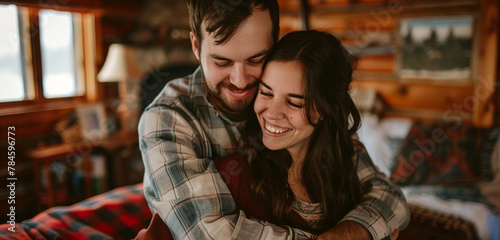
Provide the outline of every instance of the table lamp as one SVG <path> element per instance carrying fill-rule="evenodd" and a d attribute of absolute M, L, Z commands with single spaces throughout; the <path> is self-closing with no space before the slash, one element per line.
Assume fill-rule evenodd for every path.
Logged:
<path fill-rule="evenodd" d="M 119 93 L 120 103 L 117 110 L 117 114 L 120 121 L 122 131 L 123 130 L 136 130 L 139 117 L 140 101 L 139 102 L 140 93 L 140 82 L 143 75 L 143 71 L 138 66 L 133 47 L 115 43 L 110 45 L 108 53 L 103 67 L 97 76 L 98 82 L 119 82 Z"/>

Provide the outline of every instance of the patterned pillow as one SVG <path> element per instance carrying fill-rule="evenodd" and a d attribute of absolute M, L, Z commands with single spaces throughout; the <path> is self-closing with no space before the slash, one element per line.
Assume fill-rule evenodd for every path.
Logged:
<path fill-rule="evenodd" d="M 483 173 L 481 161 L 480 162 L 483 142 L 485 141 L 484 130 L 474 128 L 468 125 L 446 124 L 424 124 L 419 122 L 415 122 L 404 141 L 396 158 L 396 163 L 391 175 L 391 180 L 400 186 L 415 185 L 439 185 L 455 183 L 475 183 L 482 178 Z"/>

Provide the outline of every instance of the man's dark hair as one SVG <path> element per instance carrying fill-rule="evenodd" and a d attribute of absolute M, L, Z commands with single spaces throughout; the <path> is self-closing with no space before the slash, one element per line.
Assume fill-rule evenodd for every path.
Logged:
<path fill-rule="evenodd" d="M 187 4 L 189 12 L 190 24 L 191 30 L 195 36 L 199 44 L 201 44 L 202 38 L 202 33 L 201 29 L 202 23 L 206 24 L 206 31 L 210 34 L 214 33 L 214 37 L 217 44 L 221 44 L 227 42 L 235 33 L 243 21 L 250 17 L 253 13 L 255 8 L 262 11 L 268 10 L 269 11 L 272 23 L 272 33 L 274 42 L 278 41 L 279 29 L 279 6 L 276 0 L 187 0 Z"/>

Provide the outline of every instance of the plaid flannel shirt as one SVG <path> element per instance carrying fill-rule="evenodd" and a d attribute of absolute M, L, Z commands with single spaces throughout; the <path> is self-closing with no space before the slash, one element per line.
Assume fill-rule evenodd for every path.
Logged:
<path fill-rule="evenodd" d="M 246 218 L 244 212 L 237 212 L 235 203 L 221 176 L 217 171 L 212 159 L 218 157 L 222 158 L 246 151 L 237 145 L 240 134 L 237 124 L 228 119 L 214 108 L 207 98 L 207 87 L 198 68 L 192 75 L 171 81 L 167 85 L 143 114 L 139 123 L 139 134 L 140 146 L 145 167 L 144 186 L 144 194 L 152 212 L 157 213 L 162 217 L 176 239 L 311 239 L 313 235 L 304 231 L 283 226 L 279 227 L 270 223 Z M 405 198 L 399 188 L 392 185 L 382 173 L 375 171 L 362 162 L 360 166 L 359 175 L 364 187 L 369 189 L 362 202 L 343 219 L 358 222 L 367 228 L 374 239 L 382 239 L 389 236 L 394 229 L 406 226 L 409 220 L 409 213 Z M 371 161 L 367 155 L 365 160 Z"/>

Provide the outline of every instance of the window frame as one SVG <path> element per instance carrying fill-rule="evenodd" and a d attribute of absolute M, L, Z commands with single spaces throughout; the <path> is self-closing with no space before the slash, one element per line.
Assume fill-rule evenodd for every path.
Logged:
<path fill-rule="evenodd" d="M 22 48 L 25 82 L 25 92 L 28 99 L 16 101 L 4 102 L 0 102 L 0 116 L 6 116 L 14 114 L 19 114 L 61 109 L 66 109 L 73 108 L 79 104 L 89 102 L 95 102 L 101 98 L 98 93 L 96 78 L 96 52 L 97 48 L 96 25 L 96 20 L 100 13 L 97 9 L 62 8 L 6 3 L 0 2 L 3 5 L 7 5 L 12 4 L 17 6 L 19 14 L 18 14 Z M 81 96 L 77 96 L 53 98 L 46 98 L 43 93 L 43 87 L 41 53 L 39 26 L 39 10 L 47 10 L 64 11 L 80 14 L 80 21 L 75 21 L 74 25 L 78 24 L 74 30 L 79 32 L 76 36 L 82 36 L 74 40 L 82 42 L 81 47 L 77 47 L 77 55 L 76 60 L 77 70 L 77 74 L 83 75 L 83 83 L 84 91 Z M 77 69 L 82 65 L 84 69 Z"/>

